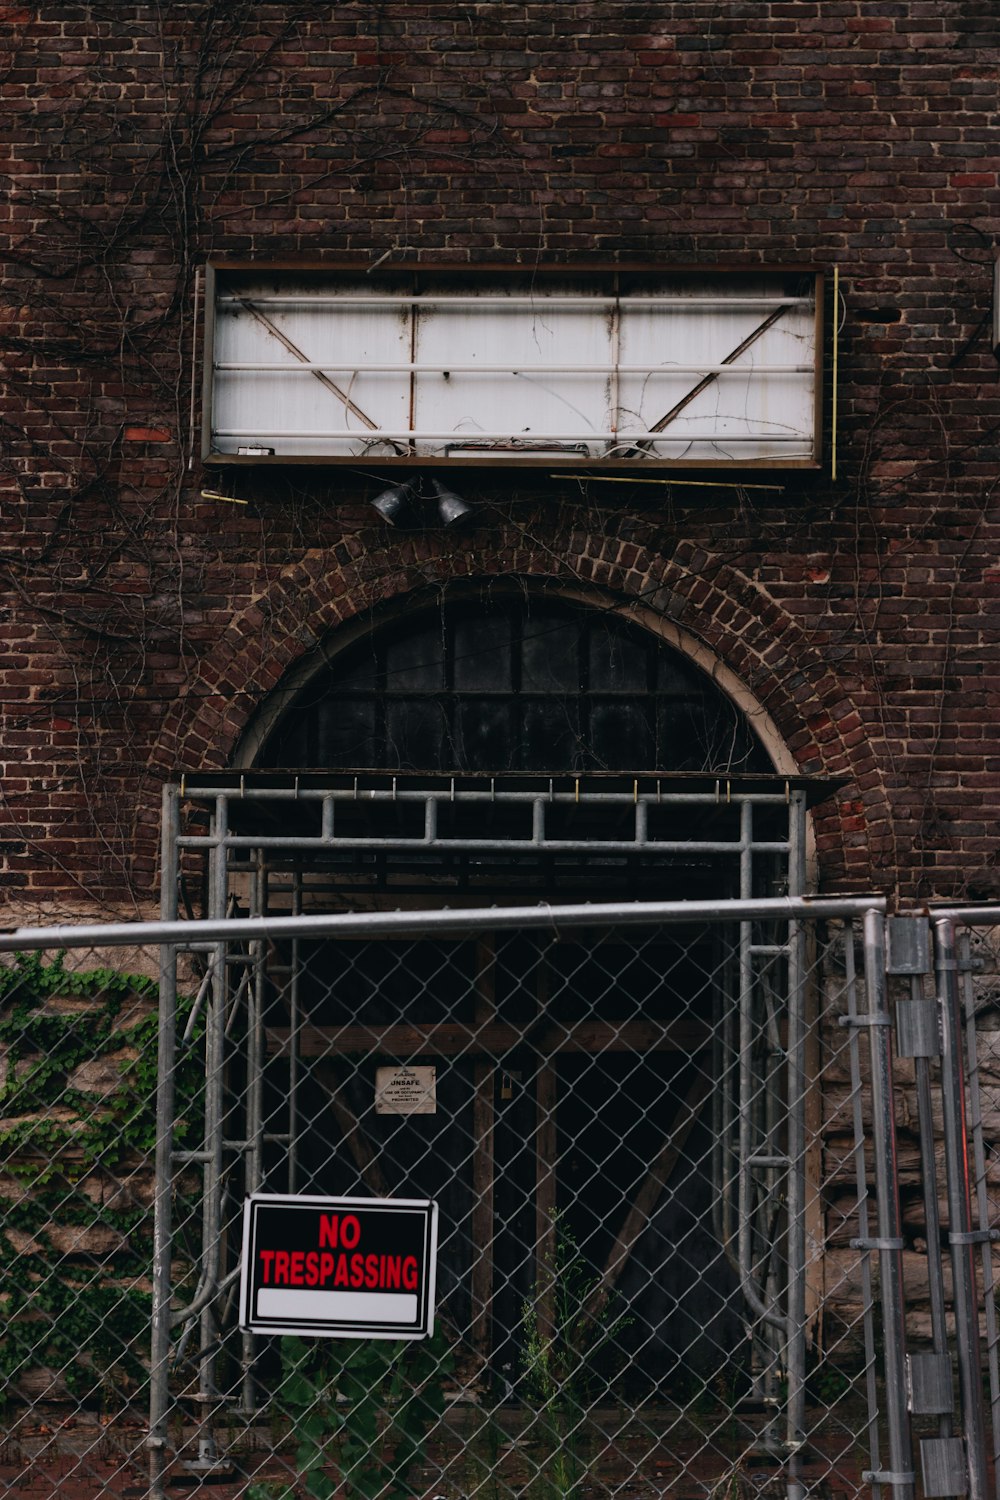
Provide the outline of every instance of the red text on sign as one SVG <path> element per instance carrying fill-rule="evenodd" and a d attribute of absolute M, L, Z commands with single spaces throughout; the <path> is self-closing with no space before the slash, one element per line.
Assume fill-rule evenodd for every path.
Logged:
<path fill-rule="evenodd" d="M 361 1236 L 361 1228 L 358 1218 L 351 1213 L 342 1218 L 335 1214 L 319 1216 L 319 1244 L 321 1249 L 333 1249 L 356 1250 Z"/>
<path fill-rule="evenodd" d="M 298 1251 L 260 1250 L 262 1285 L 276 1287 L 339 1288 L 358 1290 L 394 1290 L 417 1291 L 420 1272 L 416 1257 L 385 1254 L 335 1254 L 330 1251 Z"/>

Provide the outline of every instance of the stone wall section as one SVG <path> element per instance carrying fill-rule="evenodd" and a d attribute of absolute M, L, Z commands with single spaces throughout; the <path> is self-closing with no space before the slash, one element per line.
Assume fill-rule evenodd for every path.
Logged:
<path fill-rule="evenodd" d="M 858 1193 L 853 1150 L 852 1099 L 848 1033 L 838 1019 L 847 1012 L 843 968 L 836 946 L 825 954 L 820 1026 L 820 1076 L 822 1103 L 822 1167 L 818 1188 L 825 1234 L 823 1269 L 824 1336 L 826 1349 L 848 1358 L 863 1351 L 861 1255 L 850 1243 L 859 1236 Z M 931 1329 L 927 1216 L 914 1060 L 893 1055 L 900 1204 L 905 1244 L 903 1259 L 907 1306 L 907 1334 L 912 1350 L 931 1348 Z M 981 1115 L 988 1223 L 994 1224 L 1000 1211 L 1000 928 L 985 927 L 971 930 L 970 954 L 976 966 L 973 975 L 976 1077 L 966 1080 L 970 1127 L 976 1098 Z M 951 1269 L 948 1242 L 949 1223 L 939 1066 L 932 1060 L 930 1070 L 937 1207 L 940 1225 L 946 1302 L 951 1307 Z M 869 1040 L 863 1028 L 858 1039 L 870 1235 L 876 1231 L 876 1171 L 872 1146 Z M 858 1012 L 864 1014 L 867 1007 L 863 977 L 863 952 L 857 942 Z M 890 1000 L 910 998 L 909 981 L 890 980 Z M 974 1151 L 970 1150 L 973 1226 L 978 1226 Z M 981 1253 L 975 1255 L 980 1298 L 983 1294 Z M 924 994 L 934 994 L 933 977 L 927 976 Z M 878 1298 L 877 1255 L 871 1263 Z"/>

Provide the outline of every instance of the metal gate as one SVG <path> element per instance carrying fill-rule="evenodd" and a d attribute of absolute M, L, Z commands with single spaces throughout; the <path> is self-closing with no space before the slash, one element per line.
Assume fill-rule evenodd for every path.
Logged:
<path fill-rule="evenodd" d="M 148 1451 L 154 1497 L 208 1482 L 217 1496 L 436 1494 L 451 1496 L 783 1493 L 985 1495 L 993 1480 L 999 1413 L 991 1252 L 997 1129 L 996 966 L 989 937 L 1000 911 L 885 920 L 878 901 L 763 897 L 719 902 L 665 901 L 246 917 L 26 931 L 2 936 L 7 1074 L 3 1191 L 7 1201 L 7 1429 L 0 1470 L 7 1492 L 96 1496 L 132 1476 Z M 440 1297 L 434 1340 L 407 1346 L 251 1337 L 237 1326 L 238 1227 L 245 1192 L 434 1197 L 441 1214 Z M 143 1162 L 151 1034 L 149 969 L 160 953 L 155 1174 Z M 115 1088 L 83 1054 L 101 1036 L 121 1082 Z M 405 1073 L 419 1082 L 417 1108 L 393 1102 L 393 1080 Z M 27 1381 L 29 1367 L 46 1369 L 46 1389 Z"/>

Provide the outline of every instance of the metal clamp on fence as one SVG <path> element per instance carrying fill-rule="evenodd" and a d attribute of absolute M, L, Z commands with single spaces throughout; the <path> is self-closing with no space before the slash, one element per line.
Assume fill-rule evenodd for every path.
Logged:
<path fill-rule="evenodd" d="M 905 1241 L 901 1238 L 859 1238 L 850 1239 L 850 1248 L 862 1250 L 884 1250 L 888 1251 L 901 1250 L 905 1248 Z"/>
<path fill-rule="evenodd" d="M 994 1229 L 982 1229 L 966 1232 L 954 1232 L 949 1234 L 948 1239 L 950 1245 L 972 1245 L 995 1242 L 1000 1238 L 1000 1230 Z"/>

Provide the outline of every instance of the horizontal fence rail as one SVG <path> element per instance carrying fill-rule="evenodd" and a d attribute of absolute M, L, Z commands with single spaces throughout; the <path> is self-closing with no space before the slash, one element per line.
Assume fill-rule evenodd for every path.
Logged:
<path fill-rule="evenodd" d="M 493 930 L 562 928 L 597 925 L 647 926 L 655 922 L 679 923 L 717 918 L 723 910 L 729 920 L 804 919 L 861 915 L 868 910 L 885 911 L 885 898 L 775 897 L 742 901 L 648 901 L 476 908 L 469 910 L 402 911 L 207 919 L 170 922 L 126 923 L 13 929 L 0 933 L 0 951 L 34 950 L 66 946 L 126 946 L 148 942 L 184 945 L 242 937 L 253 939 L 287 936 L 371 936 L 420 932 L 455 935 L 489 928 Z"/>

